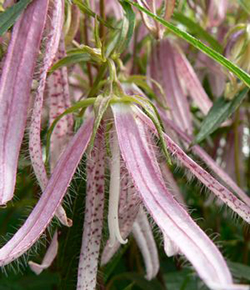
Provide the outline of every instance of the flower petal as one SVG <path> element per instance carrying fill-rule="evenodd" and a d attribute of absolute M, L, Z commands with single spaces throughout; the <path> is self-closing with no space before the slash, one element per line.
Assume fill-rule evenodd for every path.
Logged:
<path fill-rule="evenodd" d="M 28 263 L 32 271 L 36 273 L 38 275 L 45 269 L 46 269 L 51 266 L 57 254 L 58 250 L 58 234 L 56 230 L 50 245 L 47 251 L 41 264 L 40 264 L 30 261 Z"/>
<path fill-rule="evenodd" d="M 205 115 L 206 115 L 212 106 L 212 102 L 209 98 L 202 86 L 194 70 L 186 57 L 182 51 L 177 47 L 173 50 L 174 54 L 174 58 L 177 70 L 177 72 L 179 76 L 182 80 L 182 82 L 189 93 L 193 100 L 203 113 Z"/>
<path fill-rule="evenodd" d="M 11 41 L 5 61 L 1 78 L 0 87 L 0 99 L 1 103 L 0 110 L 0 205 L 5 204 L 12 199 L 15 186 L 18 157 L 24 133 L 26 123 L 32 79 L 37 56 L 39 50 L 42 34 L 45 24 L 48 6 L 48 0 L 34 0 L 28 7 L 15 25 L 13 31 Z"/>
<path fill-rule="evenodd" d="M 43 106 L 44 92 L 46 81 L 47 73 L 52 63 L 58 49 L 62 26 L 63 14 L 63 4 L 62 0 L 54 0 L 53 5 L 51 19 L 50 23 L 49 27 L 50 31 L 47 37 L 48 40 L 45 46 L 45 55 L 43 60 L 39 82 L 38 90 L 36 94 L 33 111 L 32 113 L 30 130 L 29 135 L 29 149 L 31 161 L 36 177 L 42 190 L 44 190 L 48 182 L 47 177 L 46 170 L 44 165 L 41 144 L 41 119 Z"/>
<path fill-rule="evenodd" d="M 137 216 L 135 223 L 133 224 L 133 228 L 132 233 L 142 254 L 146 268 L 146 279 L 150 280 L 156 277 L 157 274 L 159 270 L 159 261 L 157 249 L 151 228 L 146 215 L 142 207 L 141 207 Z"/>
<path fill-rule="evenodd" d="M 164 134 L 165 141 L 170 152 L 199 180 L 211 191 L 218 197 L 227 205 L 247 222 L 250 223 L 250 207 L 237 198 L 237 197 L 214 178 L 206 171 L 189 157 L 172 139 L 167 136 L 169 135 Z M 136 112 L 138 113 L 138 117 L 154 131 L 155 134 L 157 134 L 154 125 L 150 119 L 140 110 L 136 106 Z"/>
<path fill-rule="evenodd" d="M 85 208 L 85 214 L 81 250 L 78 271 L 77 290 L 91 290 L 96 288 L 96 279 L 100 246 L 101 242 L 103 221 L 104 199 L 104 190 L 105 182 L 104 178 L 105 170 L 105 160 L 104 137 L 104 133 L 103 128 L 100 128 L 96 136 L 94 147 L 87 159 L 87 195 Z"/>
<path fill-rule="evenodd" d="M 238 186 L 232 178 L 223 170 L 220 167 L 199 145 L 196 145 L 191 147 L 191 149 L 200 159 L 204 161 L 207 166 L 214 172 L 218 178 L 223 181 L 225 185 L 229 186 L 242 200 L 243 201 L 250 207 L 250 197 L 240 188 Z M 191 144 L 191 138 L 188 136 L 170 120 L 167 118 L 163 116 L 161 116 L 163 122 L 173 129 L 182 139 L 184 141 L 189 145 Z"/>
<path fill-rule="evenodd" d="M 183 91 L 178 77 L 176 65 L 174 61 L 174 56 L 173 47 L 167 39 L 164 39 L 156 44 L 152 52 L 149 68 L 150 77 L 154 79 L 163 87 L 165 94 L 165 100 L 161 100 L 162 104 L 170 108 L 171 117 L 174 121 L 179 126 L 185 130 L 189 135 L 192 135 L 192 124 L 191 113 L 190 113 L 188 100 Z"/>
<path fill-rule="evenodd" d="M 43 192 L 48 182 L 48 178 L 43 160 L 43 157 L 41 145 L 41 122 L 44 98 L 44 93 L 47 75 L 49 69 L 54 59 L 58 49 L 60 40 L 63 20 L 64 0 L 56 0 L 52 2 L 51 7 L 52 12 L 49 19 L 47 17 L 47 24 L 49 27 L 49 32 L 47 36 L 48 41 L 47 42 L 45 48 L 44 58 L 39 81 L 39 86 L 36 95 L 31 119 L 31 123 L 29 137 L 29 149 L 31 161 L 36 177 Z M 68 219 L 64 210 L 61 205 L 58 209 L 57 216 L 61 223 L 67 226 L 72 226 L 72 220 Z M 52 154 L 53 166 L 54 168 L 54 156 Z M 61 153 L 58 147 L 56 151 Z M 56 155 L 58 159 L 58 153 Z"/>
<path fill-rule="evenodd" d="M 47 82 L 47 86 L 49 101 L 49 122 L 52 126 L 53 121 L 67 109 L 71 106 L 70 95 L 69 91 L 68 76 L 67 67 L 62 67 L 54 72 L 48 77 Z M 52 172 L 59 158 L 73 134 L 73 124 L 74 122 L 72 114 L 69 114 L 60 119 L 53 131 L 51 136 L 50 153 L 50 166 Z M 64 38 L 62 34 L 55 62 L 65 56 L 65 51 Z"/>
<path fill-rule="evenodd" d="M 165 186 L 160 173 L 152 160 L 149 148 L 148 149 L 146 139 L 141 130 L 146 124 L 134 119 L 135 115 L 132 110 L 128 105 L 117 104 L 112 105 L 120 148 L 123 158 L 139 192 L 140 192 L 145 205 L 152 216 L 162 231 L 166 233 L 174 241 L 181 251 L 193 265 L 200 276 L 208 286 L 213 283 L 220 285 L 224 289 L 228 289 L 227 286 L 233 285 L 232 279 L 226 263 L 218 250 L 212 242 L 198 226 L 194 222 L 185 210 L 174 199 Z"/>
<path fill-rule="evenodd" d="M 84 122 L 84 123 L 70 142 L 56 166 L 45 190 L 32 212 L 24 224 L 16 233 L 0 250 L 0 266 L 3 266 L 11 262 L 20 256 L 32 246 L 39 238 L 49 224 L 62 200 L 72 179 L 74 173 L 89 143 L 91 136 L 93 125 L 93 117 Z"/>

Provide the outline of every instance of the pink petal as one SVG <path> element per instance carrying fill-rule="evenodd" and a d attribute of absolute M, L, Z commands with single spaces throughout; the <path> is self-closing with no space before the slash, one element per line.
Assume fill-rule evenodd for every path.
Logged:
<path fill-rule="evenodd" d="M 47 74 L 48 71 L 52 63 L 58 49 L 62 26 L 63 16 L 63 4 L 62 0 L 55 0 L 53 6 L 54 6 L 52 10 L 51 21 L 48 19 L 50 24 L 48 28 L 50 31 L 47 37 L 48 40 L 45 47 L 45 54 L 41 70 L 39 81 L 39 85 L 35 100 L 34 106 L 31 119 L 31 123 L 29 135 L 29 148 L 30 156 L 33 168 L 37 179 L 42 190 L 44 190 L 46 186 L 48 181 L 45 166 L 44 166 L 42 150 L 41 145 L 41 120 L 43 105 L 44 92 Z"/>
<path fill-rule="evenodd" d="M 0 266 L 3 266 L 11 262 L 16 259 L 28 250 L 39 238 L 49 224 L 62 200 L 64 195 L 65 194 L 83 154 L 87 147 L 91 137 L 93 125 L 93 118 L 88 119 L 90 120 L 85 121 L 81 128 L 80 128 L 67 147 L 54 170 L 52 175 L 46 188 L 34 209 L 24 224 L 16 233 L 0 250 Z"/>
<path fill-rule="evenodd" d="M 100 128 L 97 134 L 94 146 L 95 146 L 87 160 L 87 195 L 85 209 L 86 207 L 85 214 L 82 241 L 81 251 L 78 270 L 77 290 L 91 290 L 96 288 L 96 279 L 98 267 L 98 260 L 101 241 L 103 221 L 104 199 L 104 190 L 105 182 L 104 178 L 105 170 L 105 165 L 104 132 L 103 128 Z"/>
<path fill-rule="evenodd" d="M 228 0 L 211 0 L 210 3 L 208 11 L 209 25 L 210 26 L 219 26 L 222 22 L 224 19 L 226 15 L 228 3 Z"/>
<path fill-rule="evenodd" d="M 205 115 L 207 114 L 210 109 L 212 105 L 212 103 L 202 86 L 194 70 L 186 57 L 183 52 L 182 53 L 178 47 L 172 51 L 174 52 L 174 57 L 178 75 L 182 80 L 182 82 L 189 93 L 193 100 L 203 113 Z"/>
<path fill-rule="evenodd" d="M 149 67 L 150 76 L 158 82 L 163 88 L 166 96 L 165 100 L 162 100 L 162 104 L 170 108 L 171 117 L 177 125 L 184 129 L 189 135 L 192 135 L 192 123 L 191 114 L 189 108 L 189 104 L 185 95 L 183 91 L 178 77 L 176 65 L 174 61 L 174 52 L 172 47 L 168 40 L 164 39 L 157 43 L 153 50 Z"/>
<path fill-rule="evenodd" d="M 45 85 L 48 71 L 57 53 L 61 36 L 64 8 L 64 1 L 60 0 L 55 0 L 52 5 L 52 12 L 47 24 L 49 31 L 45 48 L 44 58 L 39 81 L 39 85 L 34 104 L 33 113 L 32 112 L 29 140 L 29 146 L 30 156 L 33 168 L 38 181 L 43 192 L 48 182 L 48 179 L 43 160 L 43 155 L 41 145 L 41 121 L 43 106 Z M 54 141 L 56 133 L 51 136 L 52 147 L 51 158 L 51 170 L 52 172 L 56 162 L 62 152 L 62 148 L 58 146 L 55 151 L 53 149 Z M 72 221 L 68 219 L 62 206 L 60 206 L 57 211 L 56 215 L 63 225 L 70 226 L 72 225 Z M 67 80 L 62 79 L 60 84 L 56 85 L 59 88 L 64 85 L 65 92 L 67 89 Z M 53 80 L 54 74 L 60 74 L 56 72 L 49 77 Z M 67 107 L 62 107 L 61 114 L 66 108 Z M 63 138 L 64 146 L 68 144 Z M 65 119 L 69 119 L 71 117 L 66 116 Z M 61 70 L 67 70 L 65 67 Z M 59 123 L 64 121 L 62 119 Z M 69 106 L 68 102 L 66 106 Z M 51 123 L 54 120 L 50 120 Z M 61 127 L 61 124 L 57 125 Z M 60 41 L 63 43 L 64 40 Z M 67 79 L 67 74 L 65 76 Z M 50 97 L 50 89 L 49 92 Z"/>
<path fill-rule="evenodd" d="M 164 133 L 165 140 L 169 150 L 191 173 L 195 176 L 211 191 L 218 197 L 227 205 L 247 222 L 250 223 L 250 207 L 237 198 L 237 197 L 221 184 L 206 171 L 195 162 L 187 155 L 185 153 L 174 141 L 165 134 Z M 157 134 L 154 126 L 152 122 L 146 115 L 136 108 L 137 113 L 139 118 Z"/>
<path fill-rule="evenodd" d="M 180 250 L 179 249 L 176 245 L 173 240 L 172 240 L 164 233 L 163 232 L 164 244 L 164 249 L 167 256 L 170 257 L 175 255 L 180 254 Z"/>
<path fill-rule="evenodd" d="M 25 128 L 32 80 L 37 55 L 39 50 L 42 34 L 45 24 L 48 6 L 48 0 L 34 0 L 28 7 L 15 25 L 13 30 L 12 37 L 9 47 L 2 74 L 0 85 L 0 99 L 1 103 L 0 110 L 0 204 L 5 204 L 12 199 L 16 180 L 17 163 Z"/>
<path fill-rule="evenodd" d="M 227 286 L 233 286 L 231 275 L 225 262 L 222 256 L 218 250 L 205 234 L 194 222 L 185 210 L 179 205 L 168 191 L 165 186 L 158 168 L 153 162 L 151 155 L 155 153 L 149 151 L 146 139 L 141 130 L 145 125 L 140 121 L 135 119 L 135 115 L 132 110 L 128 105 L 117 104 L 112 106 L 120 146 L 122 155 L 128 169 L 141 195 L 145 205 L 152 216 L 162 231 L 170 237 L 193 265 L 200 276 L 208 286 L 216 284 L 223 289 L 228 289 Z"/>
<path fill-rule="evenodd" d="M 40 264 L 30 261 L 28 263 L 32 271 L 36 273 L 38 275 L 45 269 L 46 269 L 51 266 L 57 254 L 58 250 L 58 235 L 56 230 L 50 245 L 47 251 L 41 264 Z"/>
<path fill-rule="evenodd" d="M 146 279 L 150 280 L 156 277 L 157 274 L 159 270 L 159 261 L 157 249 L 150 225 L 148 221 L 147 217 L 142 207 L 141 207 L 137 216 L 135 223 L 133 224 L 133 228 L 132 233 L 142 254 L 146 268 Z"/>
<path fill-rule="evenodd" d="M 185 207 L 185 202 L 181 192 L 174 178 L 172 173 L 168 167 L 168 165 L 166 161 L 164 159 L 164 161 L 160 163 L 160 166 L 161 172 L 167 187 L 174 197 L 179 203 Z"/>
<path fill-rule="evenodd" d="M 231 188 L 242 200 L 243 201 L 250 207 L 250 199 L 244 191 L 240 188 L 238 186 L 226 172 L 220 168 L 220 167 L 199 145 L 191 146 L 191 150 L 204 161 L 204 162 L 214 173 L 218 178 L 224 182 L 224 184 Z M 163 116 L 162 117 L 162 121 L 163 119 L 164 123 L 171 127 L 182 139 L 183 140 L 189 145 L 191 144 L 191 139 L 180 129 L 170 120 L 169 120 Z"/>
<path fill-rule="evenodd" d="M 49 76 L 47 82 L 47 86 L 49 101 L 49 122 L 52 126 L 53 121 L 67 109 L 71 106 L 70 95 L 69 91 L 68 76 L 67 67 L 62 67 Z M 73 124 L 74 122 L 72 114 L 69 114 L 60 119 L 60 120 L 57 124 L 51 136 L 50 153 L 50 165 L 52 171 L 69 141 L 72 136 L 73 132 Z M 65 50 L 64 39 L 62 35 L 60 42 L 59 48 L 55 62 L 65 56 Z"/>

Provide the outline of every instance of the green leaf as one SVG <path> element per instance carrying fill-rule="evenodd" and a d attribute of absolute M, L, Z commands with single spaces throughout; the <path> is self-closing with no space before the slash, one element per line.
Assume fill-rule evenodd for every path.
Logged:
<path fill-rule="evenodd" d="M 250 4 L 249 0 L 238 0 L 238 2 L 247 13 L 250 14 Z"/>
<path fill-rule="evenodd" d="M 52 66 L 49 71 L 49 74 L 53 73 L 55 71 L 60 68 L 64 66 L 68 66 L 73 64 L 81 62 L 85 62 L 90 61 L 91 58 L 90 58 L 89 54 L 80 52 L 82 53 L 71 54 L 61 59 Z"/>
<path fill-rule="evenodd" d="M 248 88 L 244 88 L 237 96 L 235 96 L 233 100 L 229 101 L 227 100 L 223 97 L 218 98 L 214 103 L 203 122 L 202 122 L 200 130 L 195 139 L 194 144 L 198 143 L 202 141 L 212 133 L 228 118 L 233 114 L 233 112 L 237 110 L 243 100 L 246 96 L 248 91 Z"/>
<path fill-rule="evenodd" d="M 141 11 L 145 13 L 160 23 L 165 27 L 167 28 L 173 33 L 179 37 L 183 39 L 192 45 L 196 48 L 201 51 L 220 64 L 226 68 L 233 73 L 249 87 L 250 87 L 250 75 L 248 74 L 230 61 L 222 55 L 206 45 L 188 33 L 178 28 L 172 24 L 166 21 L 162 18 L 154 14 L 138 4 L 129 0 L 123 0 L 131 4 Z"/>
<path fill-rule="evenodd" d="M 238 263 L 232 262 L 228 262 L 229 267 L 234 277 L 238 279 L 245 279 L 249 281 L 250 281 L 250 266 L 248 266 Z"/>
<path fill-rule="evenodd" d="M 128 22 L 128 28 L 126 37 L 124 42 L 124 46 L 122 51 L 127 48 L 133 35 L 135 25 L 136 17 L 135 19 L 135 14 L 130 4 L 129 4 L 124 1 L 120 1 L 120 3 L 122 6 L 125 12 L 125 16 Z"/>
<path fill-rule="evenodd" d="M 17 19 L 25 9 L 27 6 L 32 0 L 20 0 L 20 1 L 12 6 L 2 13 L 0 15 L 0 36 L 4 34 L 16 21 Z"/>
<path fill-rule="evenodd" d="M 125 13 L 124 16 L 125 16 L 122 20 L 118 25 L 117 30 L 113 36 L 107 46 L 106 53 L 106 57 L 109 57 L 114 52 L 119 55 L 127 48 L 130 41 L 133 35 L 135 24 L 135 14 L 131 7 L 131 5 L 123 1 L 120 1 L 120 3 L 123 8 Z"/>
<path fill-rule="evenodd" d="M 198 36 L 202 39 L 206 41 L 213 49 L 221 53 L 223 52 L 223 49 L 220 43 L 197 23 L 183 14 L 181 13 L 175 12 L 173 16 L 172 15 L 173 20 L 174 20 L 182 24 L 187 27 L 190 32 L 197 35 Z"/>

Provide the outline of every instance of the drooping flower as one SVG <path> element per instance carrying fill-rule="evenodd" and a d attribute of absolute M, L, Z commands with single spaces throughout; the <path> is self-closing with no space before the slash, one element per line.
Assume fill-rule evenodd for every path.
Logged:
<path fill-rule="evenodd" d="M 117 241 L 125 243 L 127 234 L 123 237 L 119 227 L 119 198 L 121 190 L 125 190 L 129 186 L 119 189 L 122 184 L 120 172 L 120 165 L 124 164 L 128 173 L 129 180 L 135 190 L 133 194 L 137 197 L 137 201 L 131 203 L 137 208 L 130 230 L 134 233 L 144 254 L 147 267 L 147 278 L 153 278 L 157 272 L 149 269 L 152 265 L 149 259 L 157 262 L 157 254 L 147 253 L 151 249 L 143 244 L 151 237 L 143 235 L 143 231 L 148 227 L 143 216 L 142 209 L 138 208 L 138 200 L 147 210 L 161 230 L 165 241 L 165 248 L 168 254 L 176 253 L 175 248 L 189 260 L 205 283 L 212 289 L 248 289 L 243 286 L 234 286 L 230 273 L 225 262 L 217 248 L 191 218 L 184 208 L 176 200 L 166 187 L 157 158 L 153 143 L 152 134 L 157 134 L 157 130 L 150 119 L 144 115 L 136 105 L 121 104 L 122 99 L 115 99 L 111 106 L 114 118 L 112 137 L 109 139 L 112 156 L 110 162 L 110 175 L 109 216 L 108 220 L 110 237 L 109 242 L 112 246 Z M 2 266 L 7 264 L 16 259 L 31 247 L 41 235 L 53 217 L 61 202 L 78 164 L 90 141 L 92 133 L 94 119 L 90 114 L 76 134 L 70 142 L 53 171 L 52 175 L 44 192 L 34 209 L 24 224 L 7 244 L 0 249 L 0 262 Z M 96 282 L 97 265 L 102 230 L 104 191 L 104 158 L 105 150 L 103 144 L 104 136 L 102 126 L 97 133 L 94 148 L 88 158 L 88 181 L 87 204 L 81 254 L 78 273 L 78 289 L 93 289 Z M 167 148 L 178 159 L 213 192 L 249 223 L 250 208 L 231 193 L 187 156 L 184 152 L 165 135 Z"/>
<path fill-rule="evenodd" d="M 250 223 L 250 211 L 249 200 L 225 174 L 224 178 L 232 183 L 228 185 L 237 193 L 238 197 L 231 192 L 194 161 L 162 130 L 160 122 L 152 109 L 152 105 L 145 97 L 128 95 L 123 92 L 115 72 L 114 59 L 101 55 L 101 49 L 87 49 L 100 57 L 105 65 L 109 64 L 110 76 L 107 81 L 108 90 L 104 89 L 98 97 L 85 99 L 75 104 L 72 108 L 82 109 L 79 118 L 83 123 L 73 137 L 72 131 L 73 121 L 71 115 L 64 114 L 70 106 L 66 71 L 64 67 L 47 77 L 48 71 L 55 57 L 60 58 L 64 51 L 63 35 L 61 34 L 63 1 L 53 1 L 52 13 L 49 17 L 51 26 L 45 46 L 45 57 L 42 62 L 41 71 L 30 130 L 30 154 L 35 173 L 43 193 L 30 215 L 18 231 L 0 250 L 0 266 L 4 266 L 15 260 L 29 250 L 41 236 L 55 215 L 66 225 L 71 225 L 61 206 L 64 197 L 84 153 L 87 159 L 87 192 L 81 251 L 79 262 L 77 289 L 95 289 L 104 219 L 105 170 L 109 169 L 108 219 L 109 237 L 101 257 L 102 264 L 108 263 L 121 244 L 126 243 L 131 232 L 134 236 L 143 255 L 146 268 L 146 278 L 150 280 L 156 276 L 159 268 L 159 260 L 156 246 L 148 219 L 147 214 L 151 216 L 162 232 L 165 252 L 169 256 L 178 254 L 183 255 L 189 260 L 203 281 L 210 289 L 248 289 L 247 286 L 234 284 L 226 262 L 214 244 L 192 219 L 183 205 L 182 197 L 175 194 L 177 190 L 164 158 L 159 158 L 159 141 L 167 157 L 167 151 L 194 175 L 214 194 L 247 222 Z M 2 139 L 0 157 L 1 167 L 10 171 L 12 178 L 16 173 L 17 161 L 23 134 L 27 112 L 27 102 L 36 58 L 45 21 L 46 11 L 43 11 L 42 25 L 38 19 L 38 8 L 47 8 L 45 2 L 33 2 L 26 13 L 34 17 L 36 32 L 40 38 L 33 42 L 28 38 L 24 40 L 31 46 L 31 59 L 21 53 L 16 56 L 17 74 L 8 68 L 17 46 L 14 38 L 19 36 L 15 31 L 20 23 L 15 27 L 13 34 L 14 49 L 10 46 L 3 74 L 0 91 L 3 90 L 3 107 L 7 110 L 9 105 L 6 94 L 13 88 L 12 97 L 12 111 L 6 113 L 2 110 L 0 115 L 3 126 L 0 126 Z M 163 40 L 163 45 L 168 48 L 167 61 L 168 67 L 164 69 L 165 82 L 166 102 L 171 107 L 173 120 L 185 128 L 185 133 L 175 130 L 187 144 L 191 138 L 184 133 L 192 134 L 192 123 L 187 100 L 181 86 L 179 77 L 187 79 L 188 93 L 198 102 L 201 110 L 206 113 L 211 105 L 186 58 L 179 51 L 173 52 L 173 46 L 167 41 Z M 50 140 L 50 178 L 45 169 L 41 144 L 41 117 L 46 80 L 50 102 L 50 124 L 58 121 L 58 115 L 63 116 L 57 124 Z M 55 233 L 48 251 L 40 265 L 30 262 L 30 266 L 37 274 L 51 264 L 57 253 L 57 231 Z M 2 203 L 6 203 L 13 194 L 15 180 L 10 181 L 8 174 L 3 174 Z M 24 83 L 25 90 L 21 97 L 26 97 L 21 100 L 15 90 L 21 86 L 22 77 L 18 75 L 26 72 L 23 66 L 22 60 L 28 61 L 29 70 Z M 222 173 L 216 166 L 197 145 L 192 149 L 204 159 L 221 177 Z M 21 126 L 12 117 L 14 104 L 20 101 L 24 106 L 20 112 Z M 9 141 L 13 148 L 15 160 L 9 169 L 7 146 Z M 18 84 L 5 82 L 7 77 L 12 77 Z M 14 141 L 9 139 L 21 129 Z M 23 21 L 20 22 L 26 27 L 23 32 L 30 32 Z M 163 118 L 164 126 L 168 126 L 168 121 Z M 10 185 L 11 190 L 5 193 L 6 188 Z M 162 34 L 155 24 L 156 32 Z M 181 67 L 176 66 L 176 62 L 181 62 Z M 91 106 L 84 112 L 87 103 Z M 178 98 L 182 98 L 185 109 Z M 170 190 L 166 184 L 171 181 Z M 199 101 L 200 94 L 205 98 Z M 9 127 L 11 136 L 7 136 Z M 5 115 L 9 118 L 5 123 Z M 178 117 L 183 118 L 179 123 Z"/>

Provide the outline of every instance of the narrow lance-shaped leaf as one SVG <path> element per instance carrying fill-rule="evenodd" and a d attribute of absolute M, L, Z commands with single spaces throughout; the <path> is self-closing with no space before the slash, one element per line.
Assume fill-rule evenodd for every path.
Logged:
<path fill-rule="evenodd" d="M 189 31 L 197 36 L 198 36 L 209 44 L 214 50 L 220 52 L 218 53 L 222 53 L 223 51 L 222 45 L 208 32 L 201 27 L 198 23 L 189 18 L 185 15 L 176 11 L 175 12 L 173 16 L 173 20 L 177 21 L 177 22 L 182 24 L 187 27 L 187 28 Z"/>
<path fill-rule="evenodd" d="M 168 135 L 164 133 L 164 137 L 169 151 L 195 176 L 211 191 L 227 205 L 240 216 L 248 223 L 250 223 L 250 207 L 248 206 L 240 200 L 231 192 L 221 184 L 206 171 L 189 157 L 172 139 L 168 137 Z M 155 134 L 157 134 L 154 125 L 150 119 L 141 111 L 137 108 L 135 108 L 136 113 L 137 113 L 139 118 L 152 129 Z"/>
<path fill-rule="evenodd" d="M 87 119 L 70 142 L 56 166 L 46 188 L 34 209 L 24 224 L 16 233 L 0 250 L 0 267 L 8 264 L 26 252 L 39 238 L 49 224 L 62 200 L 72 179 L 75 171 L 89 143 L 93 126 L 93 117 Z"/>
<path fill-rule="evenodd" d="M 120 53 L 125 49 L 127 48 L 133 35 L 135 24 L 135 14 L 131 6 L 132 5 L 130 5 L 124 1 L 120 1 L 120 3 L 122 6 L 125 13 L 125 15 L 124 15 L 128 22 L 128 28 L 127 33 L 125 37 L 123 46 L 120 51 L 117 51 Z"/>
<path fill-rule="evenodd" d="M 162 18 L 154 14 L 148 10 L 134 2 L 130 0 L 124 0 L 137 8 L 141 11 L 144 12 L 152 18 L 154 19 L 170 30 L 172 32 L 189 43 L 195 47 L 199 50 L 206 54 L 217 62 L 219 63 L 234 74 L 241 80 L 249 87 L 250 87 L 250 78 L 249 74 L 248 74 L 219 53 L 210 48 L 197 39 L 186 32 L 178 28 L 172 24 L 166 21 Z"/>
<path fill-rule="evenodd" d="M 193 265 L 200 276 L 207 285 L 213 289 L 219 288 L 224 289 L 231 289 L 226 287 L 231 287 L 233 289 L 240 289 L 233 285 L 233 281 L 225 261 L 216 247 L 212 242 L 198 226 L 194 222 L 185 210 L 174 199 L 165 186 L 157 167 L 153 162 L 154 158 L 150 157 L 155 153 L 150 151 L 145 137 L 142 133 L 141 129 L 145 124 L 135 119 L 135 115 L 130 107 L 125 105 L 113 105 L 112 107 L 114 114 L 119 143 L 124 160 L 137 188 L 140 193 L 145 205 L 153 218 L 161 229 L 170 239 L 174 241 L 181 251 Z"/>
<path fill-rule="evenodd" d="M 236 111 L 246 96 L 248 92 L 248 88 L 246 88 L 243 90 L 236 96 L 230 101 L 227 100 L 223 97 L 218 98 L 213 105 L 208 114 L 202 123 L 201 126 L 200 130 L 196 137 L 194 141 L 194 145 L 195 143 L 199 143 L 202 141 L 212 133 L 218 128 L 220 127 L 220 125 L 232 115 L 234 111 Z"/>
<path fill-rule="evenodd" d="M 48 6 L 48 0 L 35 0 L 27 9 L 16 24 L 13 30 L 11 41 L 5 61 L 0 84 L 0 99 L 1 103 L 0 110 L 0 204 L 4 204 L 12 198 L 15 186 L 17 165 L 20 148 L 24 133 L 26 122 L 32 79 L 37 56 L 45 23 Z"/>

